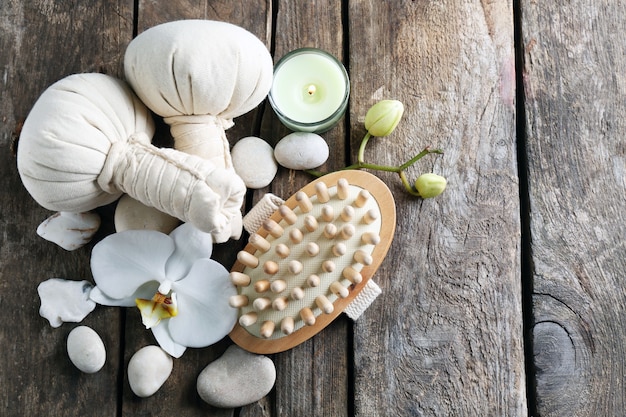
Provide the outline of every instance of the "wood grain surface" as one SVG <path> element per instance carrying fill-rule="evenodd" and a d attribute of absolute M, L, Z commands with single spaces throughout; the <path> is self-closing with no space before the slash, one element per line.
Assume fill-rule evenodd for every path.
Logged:
<path fill-rule="evenodd" d="M 498 0 L 297 1 L 283 0 L 102 0 L 94 3 L 65 0 L 5 0 L 0 3 L 0 205 L 0 416 L 8 416 L 383 416 L 621 416 L 626 405 L 624 386 L 626 271 L 626 139 L 626 78 L 622 70 L 626 53 L 626 5 L 616 0 L 553 2 Z M 426 171 L 446 176 L 449 188 L 436 199 L 422 200 L 406 195 L 396 174 L 376 173 L 395 195 L 397 220 L 393 245 L 373 279 L 384 291 L 355 323 L 342 315 L 320 333 L 289 351 L 270 355 L 278 370 L 275 387 L 264 399 L 238 409 L 216 409 L 201 401 L 196 390 L 197 374 L 233 343 L 227 338 L 206 349 L 190 349 L 174 363 L 174 371 L 164 386 L 152 397 L 140 399 L 131 392 L 125 371 L 130 358 L 140 347 L 155 343 L 136 310 L 100 306 L 82 322 L 101 334 L 107 349 L 107 364 L 98 374 L 82 374 L 68 360 L 65 343 L 74 322 L 53 329 L 39 314 L 38 284 L 51 277 L 92 280 L 89 262 L 92 245 L 111 232 L 115 204 L 98 209 L 104 224 L 91 244 L 70 253 L 36 236 L 35 229 L 50 213 L 36 204 L 21 184 L 14 159 L 20 127 L 40 93 L 55 81 L 76 72 L 101 72 L 122 77 L 123 53 L 133 36 L 161 22 L 196 18 L 228 21 L 250 30 L 265 43 L 276 61 L 296 47 L 321 47 L 342 60 L 351 77 L 350 108 L 338 126 L 323 134 L 332 152 L 320 171 L 334 171 L 355 161 L 367 109 L 379 99 L 398 99 L 406 105 L 403 119 L 391 136 L 369 141 L 365 161 L 397 166 L 429 145 L 446 153 L 427 156 L 406 172 L 411 181 Z M 227 134 L 231 143 L 254 134 L 274 144 L 288 133 L 265 102 L 237 120 Z M 271 186 L 247 194 L 247 210 L 268 191 L 286 199 L 313 179 L 307 174 L 281 168 Z M 214 247 L 214 257 L 230 269 L 246 237 Z M 165 147 L 172 141 L 166 125 L 157 118 L 157 142 Z"/>
<path fill-rule="evenodd" d="M 527 138 L 528 182 L 530 202 L 530 231 L 532 238 L 533 316 L 532 329 L 538 415 L 546 416 L 622 416 L 626 405 L 624 385 L 624 356 L 626 341 L 623 327 L 626 302 L 625 284 L 626 258 L 626 125 L 623 116 L 626 111 L 626 79 L 622 70 L 626 57 L 626 5 L 621 2 L 603 1 L 595 2 L 575 1 L 557 5 L 525 0 L 523 10 L 524 86 Z"/>
<path fill-rule="evenodd" d="M 428 157 L 411 174 L 433 171 L 446 177 L 450 187 L 437 199 L 421 201 L 403 195 L 396 185 L 398 226 L 395 239 L 378 281 L 383 287 L 383 296 L 355 326 L 355 410 L 357 415 L 459 415 L 520 416 L 526 414 L 521 309 L 519 196 L 516 169 L 514 89 L 514 59 L 511 3 L 506 1 L 485 2 L 457 1 L 445 5 L 437 2 L 368 2 L 351 4 L 349 21 L 361 23 L 350 27 L 350 67 L 354 84 L 354 113 L 382 98 L 401 98 L 406 107 L 404 119 L 392 136 L 377 140 L 368 153 L 382 163 L 398 164 L 428 145 L 446 150 L 442 157 Z M 354 134 L 363 134 L 358 112 L 351 117 Z"/>

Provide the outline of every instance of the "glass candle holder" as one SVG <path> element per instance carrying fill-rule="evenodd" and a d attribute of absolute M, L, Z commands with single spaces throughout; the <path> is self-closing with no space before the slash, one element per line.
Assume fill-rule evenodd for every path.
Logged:
<path fill-rule="evenodd" d="M 327 131 L 336 125 L 346 111 L 350 92 L 350 83 L 346 69 L 339 60 L 327 52 L 316 48 L 301 48 L 290 52 L 280 59 L 275 66 L 273 82 L 269 95 L 270 103 L 280 121 L 287 127 L 294 131 L 321 133 Z"/>

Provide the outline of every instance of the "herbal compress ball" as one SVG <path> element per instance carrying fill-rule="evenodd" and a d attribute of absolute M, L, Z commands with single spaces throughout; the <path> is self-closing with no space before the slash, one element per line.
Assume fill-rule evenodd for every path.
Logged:
<path fill-rule="evenodd" d="M 155 26 L 139 34 L 128 46 L 124 59 L 125 76 L 136 93 L 151 110 L 160 116 L 170 125 L 176 148 L 208 159 L 218 167 L 227 168 L 232 166 L 225 130 L 233 125 L 232 119 L 248 112 L 257 106 L 268 94 L 272 84 L 273 64 L 271 56 L 265 45 L 255 35 L 240 27 L 229 23 L 207 20 L 180 20 Z"/>
<path fill-rule="evenodd" d="M 230 169 L 220 168 L 202 158 L 170 149 L 158 149 L 150 143 L 154 128 L 148 111 L 125 83 L 113 77 L 101 74 L 73 74 L 51 85 L 39 98 L 25 121 L 20 137 L 17 158 L 18 169 L 25 187 L 40 205 L 52 211 L 83 212 L 112 202 L 125 193 L 146 204 L 196 226 L 203 231 L 211 233 L 216 241 L 222 242 L 241 234 L 241 206 L 245 192 L 245 183 Z"/>

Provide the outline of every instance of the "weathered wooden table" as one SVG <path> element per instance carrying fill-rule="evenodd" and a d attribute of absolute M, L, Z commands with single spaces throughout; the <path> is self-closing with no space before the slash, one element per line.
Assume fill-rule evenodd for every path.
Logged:
<path fill-rule="evenodd" d="M 626 310 L 626 162 L 626 75 L 626 2 L 616 0 L 549 2 L 531 0 L 369 1 L 274 1 L 102 0 L 95 2 L 32 0 L 3 0 L 0 6 L 1 122 L 0 202 L 0 416 L 138 416 L 142 415 L 219 416 L 621 416 L 626 408 L 626 332 L 623 327 Z M 409 174 L 432 171 L 448 177 L 448 190 L 438 198 L 424 201 L 405 195 L 396 176 L 379 174 L 395 195 L 398 215 L 397 232 L 389 254 L 375 278 L 384 292 L 356 323 L 343 316 L 314 338 L 289 351 L 272 356 L 278 372 L 275 388 L 265 399 L 239 410 L 216 410 L 201 402 L 194 387 L 198 373 L 230 344 L 227 339 L 207 349 L 192 349 L 175 362 L 173 374 L 159 393 L 145 400 L 132 395 L 124 372 L 131 354 L 153 340 L 134 311 L 99 307 L 83 321 L 101 334 L 108 350 L 107 365 L 96 375 L 81 374 L 68 360 L 64 344 L 73 322 L 54 330 L 38 313 L 37 285 L 47 278 L 90 279 L 90 245 L 70 253 L 36 236 L 36 226 L 51 214 L 32 201 L 19 180 L 12 146 L 22 123 L 39 94 L 56 80 L 75 72 L 103 72 L 121 77 L 123 51 L 135 34 L 161 22 L 189 18 L 217 19 L 242 25 L 264 41 L 276 59 L 293 49 L 310 45 L 328 50 L 346 63 L 352 82 L 351 103 L 344 123 L 323 135 L 333 151 L 324 169 L 337 169 L 354 160 L 366 110 L 379 99 L 394 98 L 406 104 L 405 116 L 393 136 L 369 142 L 367 159 L 396 166 L 427 145 L 445 149 L 445 155 L 423 159 Z M 227 132 L 231 140 L 257 134 L 273 143 L 287 133 L 268 105 L 261 105 Z M 270 188 L 249 194 L 248 207 L 267 190 L 286 198 L 312 178 L 282 169 Z M 230 267 L 243 240 L 217 246 L 216 258 Z M 106 222 L 96 240 L 112 232 L 112 206 L 98 210 Z"/>

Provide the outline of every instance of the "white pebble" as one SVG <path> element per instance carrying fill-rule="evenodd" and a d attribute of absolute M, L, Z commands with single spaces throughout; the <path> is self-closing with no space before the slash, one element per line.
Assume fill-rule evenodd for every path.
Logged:
<path fill-rule="evenodd" d="M 295 132 L 286 136 L 278 142 L 274 150 L 274 156 L 279 164 L 287 168 L 297 170 L 303 170 L 316 168 L 325 163 L 329 156 L 329 148 L 325 140 L 317 134 L 305 132 Z"/>
<path fill-rule="evenodd" d="M 103 367 L 106 360 L 106 352 L 104 344 L 99 335 L 92 329 L 86 326 L 78 326 L 69 333 L 67 340 L 67 349 L 68 355 L 72 363 L 81 371 L 85 373 L 94 373 L 98 371 Z"/>
<path fill-rule="evenodd" d="M 57 212 L 39 225 L 36 231 L 39 236 L 56 244 L 66 250 L 71 251 L 80 248 L 90 241 L 99 228 L 101 223 L 100 217 L 97 213 L 91 212 L 80 213 L 62 212 Z"/>
<path fill-rule="evenodd" d="M 41 303 L 39 314 L 43 317 L 47 319 L 52 327 L 59 327 L 64 322 L 81 322 L 89 313 L 95 309 L 96 303 L 89 298 L 90 292 L 94 286 L 86 280 L 80 281 L 74 281 L 55 278 L 51 278 L 39 284 L 37 288 Z"/>
<path fill-rule="evenodd" d="M 116 232 L 120 232 L 128 230 L 155 230 L 167 234 L 174 230 L 180 224 L 180 220 L 155 208 L 146 205 L 134 199 L 128 195 L 124 195 L 120 199 L 117 204 L 115 212 L 114 221 Z"/>
<path fill-rule="evenodd" d="M 231 345 L 222 356 L 207 366 L 199 375 L 197 381 L 197 389 L 200 396 L 204 401 L 213 406 L 223 408 L 237 408 L 260 400 L 271 391 L 276 379 L 276 369 L 271 359 L 265 356 L 251 353 L 244 350 L 236 345 Z"/>
<path fill-rule="evenodd" d="M 240 139 L 233 147 L 231 151 L 231 156 L 234 169 L 244 182 L 248 188 L 255 189 L 263 188 L 271 183 L 277 172 L 278 166 L 274 157 L 274 153 L 272 148 L 267 142 L 260 138 L 251 136 Z"/>
<path fill-rule="evenodd" d="M 129 383 L 132 391 L 139 397 L 148 397 L 156 393 L 169 377 L 173 368 L 173 358 L 158 346 L 150 345 L 142 348 L 133 355 L 129 362 L 127 371 Z"/>

